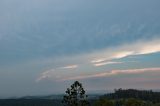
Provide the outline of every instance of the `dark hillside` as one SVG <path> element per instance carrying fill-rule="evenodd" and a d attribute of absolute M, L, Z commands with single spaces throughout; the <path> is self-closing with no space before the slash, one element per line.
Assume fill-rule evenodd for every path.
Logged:
<path fill-rule="evenodd" d="M 61 100 L 57 100 L 43 99 L 1 99 L 0 102 L 0 106 L 64 106 L 61 104 Z"/>
<path fill-rule="evenodd" d="M 101 97 L 105 97 L 111 99 L 116 99 L 114 100 L 119 99 L 124 99 L 131 98 L 140 99 L 146 101 L 156 102 L 160 102 L 160 92 L 154 92 L 151 90 L 143 90 L 129 89 L 118 89 L 113 93 L 107 94 Z"/>

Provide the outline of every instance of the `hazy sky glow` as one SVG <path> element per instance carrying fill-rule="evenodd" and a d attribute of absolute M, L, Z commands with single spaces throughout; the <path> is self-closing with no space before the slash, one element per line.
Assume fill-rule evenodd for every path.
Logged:
<path fill-rule="evenodd" d="M 84 85 L 88 92 L 96 90 L 102 90 L 118 88 L 135 88 L 156 89 L 160 89 L 160 11 L 160 0 L 123 0 L 119 1 L 115 0 L 0 0 L 0 97 L 49 94 L 60 93 L 64 93 L 65 89 L 75 80 L 81 81 Z"/>

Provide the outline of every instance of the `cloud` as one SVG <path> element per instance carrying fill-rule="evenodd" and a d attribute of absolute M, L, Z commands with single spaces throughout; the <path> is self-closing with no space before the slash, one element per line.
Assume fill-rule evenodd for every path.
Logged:
<path fill-rule="evenodd" d="M 70 66 L 60 67 L 62 69 L 73 69 L 78 68 L 78 65 L 68 65 Z"/>
<path fill-rule="evenodd" d="M 160 45 L 157 41 L 157 43 L 153 44 L 152 43 L 143 47 L 139 52 L 138 50 L 136 54 L 148 54 L 153 53 L 160 52 Z"/>
<path fill-rule="evenodd" d="M 127 56 L 140 55 L 155 53 L 160 52 L 160 39 L 152 39 L 149 41 L 143 41 L 143 40 L 135 42 L 134 43 L 121 45 L 115 48 L 112 48 L 97 52 L 95 55 L 96 55 L 96 59 L 92 59 L 90 62 L 96 66 L 97 63 L 98 66 L 102 64 L 103 65 L 107 64 L 106 60 L 107 61 L 110 61 L 114 59 L 119 59 L 127 57 Z"/>
<path fill-rule="evenodd" d="M 40 74 L 39 78 L 38 76 L 38 81 L 46 79 L 53 79 L 57 80 L 62 79 L 80 79 L 101 76 L 107 76 L 114 75 L 122 73 L 124 74 L 127 73 L 135 73 L 142 72 L 142 68 L 140 71 L 139 69 L 133 70 L 124 70 L 114 71 L 93 75 L 91 74 L 94 70 L 94 72 L 98 72 L 100 70 L 98 70 L 94 67 L 98 67 L 106 65 L 115 64 L 120 64 L 125 62 L 119 61 L 121 60 L 115 61 L 118 59 L 124 58 L 128 56 L 134 56 L 148 54 L 160 52 L 160 40 L 158 39 L 152 39 L 154 40 L 146 41 L 141 41 L 143 40 L 130 44 L 126 44 L 118 46 L 120 47 L 105 49 L 107 50 L 102 50 L 97 52 L 93 52 L 93 53 L 75 56 L 62 58 L 58 58 L 58 60 L 53 63 L 57 65 L 61 64 L 71 64 L 62 67 L 56 68 L 52 66 L 51 67 L 49 71 L 47 70 L 46 70 Z M 78 76 L 84 74 L 86 69 L 88 70 L 87 73 L 92 75 L 80 76 Z M 80 68 L 76 71 L 72 72 L 70 72 L 70 70 L 78 68 Z M 109 69 L 113 69 L 113 67 L 109 65 Z M 63 71 L 68 71 L 64 73 Z M 78 64 L 73 64 L 76 63 Z M 75 76 L 77 77 L 72 77 Z M 57 64 L 56 63 L 57 61 Z M 136 71 L 137 70 L 139 71 Z"/>
<path fill-rule="evenodd" d="M 104 58 L 100 58 L 92 60 L 91 59 L 91 63 L 99 63 L 114 59 L 118 59 L 123 58 L 130 55 L 133 55 L 135 53 L 132 51 L 114 51 L 109 54 L 112 54 L 108 56 L 107 54 L 108 57 Z M 106 51 L 107 51 L 107 50 L 106 49 Z M 107 63 L 108 62 L 106 62 L 106 63 Z"/>
<path fill-rule="evenodd" d="M 110 61 L 112 62 L 103 62 L 94 64 L 94 66 L 100 66 L 113 64 L 120 64 L 124 62 L 114 62 Z"/>
<path fill-rule="evenodd" d="M 123 58 L 130 55 L 133 55 L 135 53 L 132 51 L 122 51 L 117 53 L 116 53 L 110 58 L 116 59 Z"/>
<path fill-rule="evenodd" d="M 106 58 L 99 58 L 101 59 L 96 59 L 91 61 L 91 63 L 97 63 L 106 61 Z"/>
<path fill-rule="evenodd" d="M 78 65 L 69 65 L 69 66 L 65 66 L 65 67 L 59 67 L 59 68 L 51 69 L 43 72 L 41 73 L 40 76 L 36 79 L 36 82 L 42 81 L 40 81 L 45 79 L 56 79 L 60 77 L 57 72 L 62 72 L 63 73 L 62 71 L 66 71 L 67 70 L 68 71 L 69 69 L 75 69 L 75 68 L 78 68 Z M 64 70 L 65 68 L 66 70 Z M 68 70 L 67 69 L 68 69 Z"/>
<path fill-rule="evenodd" d="M 44 79 L 49 79 L 53 77 L 53 74 L 55 70 L 53 69 L 46 71 L 42 73 L 41 74 L 36 80 L 36 82 L 38 82 Z"/>
<path fill-rule="evenodd" d="M 0 0 L 0 48 L 0 76 L 0 86 L 2 87 L 0 94 L 6 93 L 10 94 L 15 93 L 15 95 L 20 94 L 20 91 L 15 92 L 14 90 L 21 88 L 23 94 L 33 89 L 37 92 L 41 92 L 49 89 L 58 88 L 57 84 L 64 86 L 64 83 L 55 83 L 51 82 L 49 85 L 47 80 L 44 85 L 42 83 L 38 84 L 34 84 L 33 82 L 37 77 L 41 80 L 51 79 L 54 80 L 58 80 L 63 78 L 67 78 L 75 76 L 88 75 L 96 73 L 100 73 L 104 70 L 121 69 L 128 67 L 129 68 L 133 67 L 142 68 L 146 65 L 149 67 L 154 67 L 159 66 L 160 59 L 156 57 L 151 57 L 151 61 L 146 61 L 139 59 L 140 61 L 144 61 L 144 63 L 136 64 L 133 65 L 129 63 L 121 64 L 107 65 L 106 62 L 113 61 L 121 61 L 121 58 L 134 55 L 140 55 L 152 53 L 156 53 L 158 50 L 158 44 L 160 44 L 160 39 L 150 39 L 154 37 L 160 37 L 159 25 L 160 21 L 159 18 L 160 16 L 159 11 L 160 7 L 159 5 L 160 1 L 156 0 L 152 1 L 141 0 L 137 1 L 126 0 L 122 1 L 110 0 L 69 0 L 16 0 Z M 95 63 L 100 64 L 105 63 L 108 67 L 95 67 L 91 61 L 101 59 Z M 78 68 L 68 67 L 66 65 L 78 64 Z M 31 86 L 30 90 L 26 90 L 27 86 Z M 141 39 L 146 39 L 138 42 L 136 42 Z M 53 84 L 53 88 L 49 86 Z M 102 84 L 105 85 L 106 81 Z M 136 60 L 135 58 L 130 60 Z M 147 62 L 150 63 L 148 66 Z M 4 85 L 4 80 L 6 84 Z M 128 17 L 126 21 L 126 17 Z M 16 85 L 18 86 L 11 86 Z"/>
<path fill-rule="evenodd" d="M 111 76 L 115 75 L 124 74 L 138 74 L 146 72 L 160 71 L 160 68 L 144 68 L 142 69 L 135 69 L 121 70 L 113 70 L 109 72 L 100 73 L 96 74 L 86 75 L 79 76 L 66 78 L 62 79 L 63 81 L 68 80 L 79 80 L 93 78 L 98 78 Z"/>
<path fill-rule="evenodd" d="M 81 55 L 75 56 L 69 57 L 62 58 L 58 58 L 58 61 L 55 61 L 54 64 L 57 62 L 57 65 L 62 64 L 71 64 L 62 67 L 58 67 L 58 68 L 52 66 L 50 69 L 51 70 L 45 70 L 44 72 L 40 73 L 39 77 L 35 80 L 38 82 L 42 80 L 44 80 L 49 79 L 58 81 L 61 80 L 87 79 L 88 78 L 101 77 L 110 76 L 122 74 L 131 74 L 142 73 L 151 70 L 155 70 L 156 68 L 141 69 L 121 70 L 112 70 L 114 68 L 111 66 L 108 68 L 113 71 L 102 73 L 96 74 L 92 74 L 92 72 L 96 73 L 100 70 L 98 70 L 94 67 L 100 67 L 105 65 L 118 64 L 125 63 L 120 60 L 116 61 L 118 59 L 124 58 L 128 56 L 134 56 L 148 54 L 160 52 L 160 40 L 158 39 L 152 39 L 154 40 L 146 41 L 139 41 L 129 44 L 120 45 L 120 46 L 113 48 L 102 50 L 88 54 Z M 80 68 L 77 71 L 71 72 L 71 70 L 76 69 L 76 68 Z M 86 68 L 89 71 L 85 72 Z M 76 64 L 73 63 L 78 63 Z"/>

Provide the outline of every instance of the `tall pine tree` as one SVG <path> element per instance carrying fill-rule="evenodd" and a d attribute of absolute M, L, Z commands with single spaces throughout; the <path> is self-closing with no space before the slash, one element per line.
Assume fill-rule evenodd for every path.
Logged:
<path fill-rule="evenodd" d="M 85 91 L 82 85 L 82 84 L 77 81 L 75 81 L 71 86 L 70 88 L 67 88 L 65 96 L 63 97 L 63 101 L 61 102 L 65 105 L 63 106 L 89 106 L 89 102 L 87 100 L 87 94 L 86 96 Z"/>

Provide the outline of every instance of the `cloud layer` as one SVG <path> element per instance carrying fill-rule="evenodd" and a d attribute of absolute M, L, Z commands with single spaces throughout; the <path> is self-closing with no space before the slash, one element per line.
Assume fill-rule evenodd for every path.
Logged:
<path fill-rule="evenodd" d="M 92 78 L 100 78 L 107 77 L 115 75 L 131 74 L 142 74 L 146 72 L 150 72 L 153 73 L 157 71 L 158 72 L 160 72 L 160 68 L 146 68 L 142 69 L 135 69 L 121 70 L 113 70 L 108 72 L 95 74 L 80 76 L 79 76 L 67 78 L 61 79 L 65 81 L 66 80 L 82 80 Z"/>
<path fill-rule="evenodd" d="M 57 93 L 57 91 L 63 93 L 63 88 L 72 82 L 72 80 L 62 81 L 63 79 L 72 78 L 80 76 L 89 77 L 93 78 L 83 78 L 86 79 L 83 83 L 91 86 L 87 89 L 101 89 L 100 87 L 106 88 L 106 82 L 111 83 L 111 88 L 114 88 L 115 84 L 118 88 L 120 86 L 118 82 L 122 81 L 127 82 L 131 76 L 123 80 L 119 74 L 124 72 L 116 71 L 117 75 L 113 75 L 112 70 L 123 70 L 138 69 L 144 69 L 158 67 L 160 66 L 160 24 L 160 1 L 156 0 L 118 0 L 99 0 L 101 1 L 93 0 L 13 0 L 0 0 L 0 88 L 0 95 L 9 95 L 11 96 L 37 94 L 43 93 L 44 94 Z M 155 84 L 159 81 L 154 79 L 160 73 L 152 74 L 147 71 L 140 73 L 142 79 L 147 79 L 146 77 L 154 76 L 152 78 L 147 80 L 145 83 Z M 112 75 L 111 79 L 97 79 L 97 76 L 102 76 L 104 75 Z M 126 83 L 122 86 L 127 87 L 131 83 Z M 133 75 L 134 79 L 141 79 Z M 139 84 L 135 84 L 136 88 Z M 158 86 L 152 86 L 155 88 Z M 132 73 L 128 75 L 135 74 Z M 60 83 L 56 81 L 61 81 Z"/>
<path fill-rule="evenodd" d="M 112 64 L 117 63 L 119 62 L 106 62 L 104 61 L 108 61 L 116 59 L 119 59 L 129 56 L 142 55 L 154 53 L 160 52 L 160 42 L 159 44 L 160 40 L 158 39 L 152 39 L 154 40 L 146 41 L 137 41 L 136 43 L 132 44 L 133 43 L 123 45 L 118 47 L 106 50 L 103 51 L 98 54 L 98 53 L 96 54 L 99 58 L 92 60 L 91 61 L 92 64 L 93 62 L 95 66 L 108 65 L 106 64 L 114 63 Z"/>
<path fill-rule="evenodd" d="M 71 65 L 63 67 L 55 68 L 54 67 L 48 71 L 44 71 L 40 76 L 38 79 L 43 80 L 49 79 L 52 80 L 57 80 L 57 81 L 62 79 L 65 80 L 74 80 L 90 78 L 95 77 L 99 77 L 116 75 L 121 74 L 134 74 L 152 71 L 157 71 L 160 69 L 158 68 L 150 68 L 136 69 L 118 70 L 109 71 L 109 70 L 106 72 L 98 73 L 98 71 L 100 69 L 96 69 L 96 67 L 108 66 L 108 67 L 113 65 L 115 66 L 119 64 L 123 65 L 122 66 L 128 63 L 129 64 L 134 64 L 134 61 L 130 61 L 124 62 L 126 61 L 121 61 L 121 59 L 134 56 L 139 56 L 156 53 L 160 52 L 160 40 L 158 39 L 154 39 L 150 41 L 139 41 L 133 44 L 129 44 L 122 45 L 118 47 L 105 50 L 99 51 L 95 53 L 72 57 L 72 60 L 77 63 L 81 63 L 76 65 Z M 90 66 L 94 68 L 92 69 L 91 68 L 88 74 L 89 75 L 83 75 L 81 76 L 82 73 L 86 73 L 82 70 L 87 70 L 84 68 Z M 72 74 L 62 74 L 63 73 L 62 70 L 67 72 L 68 73 L 70 72 L 70 69 L 74 69 L 79 70 L 75 72 L 74 74 L 72 70 Z M 64 60 L 62 59 L 63 62 L 67 64 L 70 60 L 70 57 L 67 58 L 69 59 Z M 91 70 L 95 70 L 94 72 L 95 72 L 99 74 L 90 74 L 94 71 Z M 67 76 L 68 76 L 68 78 L 64 78 Z M 97 59 L 92 59 L 95 58 Z"/>

